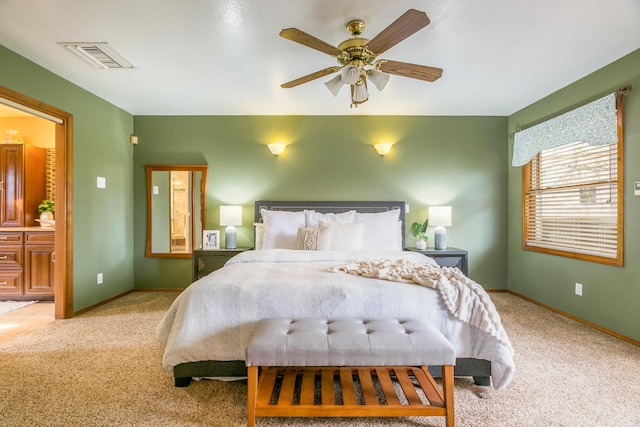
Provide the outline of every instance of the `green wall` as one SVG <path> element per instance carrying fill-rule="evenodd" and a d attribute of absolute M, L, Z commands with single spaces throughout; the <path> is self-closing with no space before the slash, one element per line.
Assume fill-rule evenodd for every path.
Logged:
<path fill-rule="evenodd" d="M 12 52 L 0 45 L 0 85 L 74 114 L 73 157 L 73 279 L 75 311 L 135 288 L 159 288 L 180 288 L 190 284 L 191 262 L 187 259 L 150 259 L 144 257 L 146 237 L 146 186 L 144 170 L 145 164 L 208 164 L 206 228 L 218 229 L 219 204 L 244 204 L 244 225 L 238 229 L 238 245 L 248 246 L 253 242 L 253 202 L 260 199 L 339 200 L 404 200 L 412 206 L 406 221 L 424 221 L 428 205 L 449 204 L 453 205 L 453 226 L 448 229 L 448 244 L 470 251 L 470 276 L 488 288 L 509 289 L 632 338 L 640 340 L 640 262 L 640 227 L 635 219 L 640 217 L 640 197 L 633 196 L 633 182 L 640 179 L 640 96 L 640 50 L 507 117 L 282 116 L 220 117 L 135 117 Z M 625 148 L 625 267 L 612 267 L 521 250 L 521 170 L 510 166 L 513 142 L 505 136 L 518 128 L 556 114 L 618 88 L 628 82 L 636 88 L 626 99 Z M 386 158 L 377 156 L 370 145 L 384 140 L 396 143 Z M 265 145 L 280 139 L 289 145 L 280 157 L 271 156 Z M 574 282 L 584 283 L 583 297 L 573 295 Z M 106 177 L 107 189 L 96 189 L 96 176 Z M 134 147 L 128 143 L 130 133 L 140 136 L 140 144 Z M 97 286 L 95 274 L 103 272 L 105 284 Z M 415 242 L 408 234 L 408 244 Z"/>
<path fill-rule="evenodd" d="M 557 114 L 601 96 L 614 91 L 627 83 L 633 85 L 633 90 L 625 99 L 624 189 L 625 265 L 621 268 L 521 250 L 521 168 L 508 166 L 508 215 L 510 220 L 508 230 L 508 273 L 509 289 L 633 339 L 640 340 L 640 240 L 640 196 L 633 195 L 633 182 L 640 181 L 640 92 L 640 49 L 625 57 L 512 115 L 508 118 L 509 133 L 514 132 L 518 125 L 523 126 Z M 583 297 L 574 295 L 575 282 L 583 283 Z M 513 141 L 509 142 L 509 166 L 513 148 Z"/>
<path fill-rule="evenodd" d="M 486 287 L 506 289 L 506 234 L 507 154 L 505 149 L 507 122 L 506 117 L 401 117 L 379 116 L 252 116 L 192 117 L 136 116 L 133 124 L 140 143 L 134 148 L 135 214 L 135 288 L 177 288 L 187 286 L 191 280 L 191 260 L 185 259 L 145 258 L 146 226 L 146 164 L 208 164 L 206 229 L 219 229 L 219 205 L 224 204 L 240 204 L 244 206 L 244 225 L 238 228 L 238 246 L 253 246 L 253 202 L 263 199 L 300 200 L 403 200 L 410 204 L 409 222 L 425 220 L 427 206 L 445 204 L 453 205 L 453 226 L 448 228 L 448 245 L 469 250 L 470 276 Z M 385 140 L 395 144 L 390 154 L 383 158 L 376 154 L 371 145 Z M 279 140 L 289 144 L 280 157 L 272 156 L 265 144 Z M 415 239 L 408 234 L 408 245 L 414 245 Z"/>
<path fill-rule="evenodd" d="M 0 45 L 0 85 L 70 113 L 74 116 L 73 139 L 73 228 L 73 306 L 76 311 L 122 293 L 133 288 L 133 176 L 133 149 L 129 142 L 129 137 L 133 130 L 133 117 L 121 109 L 57 76 Z M 97 176 L 106 177 L 106 189 L 96 189 Z M 101 271 L 104 276 L 104 283 L 98 287 L 96 277 Z M 95 70 L 96 74 L 109 71 Z"/>

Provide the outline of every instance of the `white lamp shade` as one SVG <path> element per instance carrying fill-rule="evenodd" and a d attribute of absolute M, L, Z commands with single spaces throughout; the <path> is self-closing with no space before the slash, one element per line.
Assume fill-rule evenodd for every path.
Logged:
<path fill-rule="evenodd" d="M 452 206 L 437 206 L 435 207 L 428 207 L 428 215 L 429 225 L 434 226 L 441 226 L 443 227 L 452 225 Z"/>
<path fill-rule="evenodd" d="M 242 206 L 220 206 L 220 226 L 231 226 L 242 225 Z"/>
<path fill-rule="evenodd" d="M 325 84 L 329 90 L 333 93 L 333 95 L 337 97 L 337 95 L 344 84 L 341 74 L 338 74 L 337 76 L 326 82 L 325 83 Z"/>
<path fill-rule="evenodd" d="M 354 102 L 357 103 L 362 103 L 368 100 L 368 92 L 365 84 L 357 84 L 352 87 L 354 88 L 352 97 Z"/>
<path fill-rule="evenodd" d="M 356 66 L 352 65 L 348 65 L 343 68 L 340 73 L 341 77 L 343 83 L 349 85 L 354 85 L 360 78 L 360 69 Z"/>
<path fill-rule="evenodd" d="M 385 87 L 388 82 L 390 77 L 389 74 L 383 73 L 372 69 L 368 77 L 371 82 L 373 82 L 379 91 L 382 91 Z"/>

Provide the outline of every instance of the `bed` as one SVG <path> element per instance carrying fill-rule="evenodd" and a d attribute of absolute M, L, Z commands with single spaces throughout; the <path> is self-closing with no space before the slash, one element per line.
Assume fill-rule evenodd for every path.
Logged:
<path fill-rule="evenodd" d="M 401 263 L 418 268 L 446 270 L 459 279 L 451 282 L 470 282 L 471 295 L 481 299 L 485 311 L 495 310 L 487 293 L 456 269 L 437 267 L 432 259 L 416 252 L 405 251 L 405 202 L 302 202 L 260 201 L 255 203 L 255 249 L 236 255 L 222 268 L 196 281 L 178 296 L 157 327 L 156 336 L 164 347 L 163 366 L 174 373 L 175 386 L 187 386 L 193 378 L 234 378 L 247 376 L 243 353 L 257 322 L 264 317 L 299 317 L 332 316 L 378 317 L 409 316 L 423 318 L 434 324 L 456 348 L 457 360 L 455 375 L 473 377 L 477 385 L 492 385 L 499 390 L 508 384 L 515 370 L 512 348 L 496 313 L 490 313 L 493 322 L 488 329 L 484 322 L 469 322 L 451 311 L 451 305 L 443 298 L 444 290 L 412 283 L 345 273 L 341 268 L 350 265 L 366 265 L 383 260 L 393 265 Z"/>

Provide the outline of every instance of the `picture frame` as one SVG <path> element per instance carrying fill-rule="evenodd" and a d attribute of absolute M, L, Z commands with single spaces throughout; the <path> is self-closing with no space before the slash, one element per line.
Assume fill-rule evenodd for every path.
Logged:
<path fill-rule="evenodd" d="M 203 249 L 208 250 L 213 250 L 220 249 L 220 230 L 203 230 L 203 234 L 202 245 Z"/>

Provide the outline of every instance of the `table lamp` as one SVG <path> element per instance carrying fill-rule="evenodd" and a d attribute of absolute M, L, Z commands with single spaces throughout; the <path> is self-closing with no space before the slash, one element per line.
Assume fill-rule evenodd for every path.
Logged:
<path fill-rule="evenodd" d="M 220 206 L 220 226 L 226 226 L 225 231 L 225 245 L 226 249 L 236 249 L 236 226 L 242 225 L 242 206 Z"/>
<path fill-rule="evenodd" d="M 452 210 L 452 206 L 438 206 L 434 207 L 428 207 L 428 213 L 429 225 L 436 227 L 434 231 L 434 239 L 435 241 L 434 246 L 436 250 L 442 250 L 446 249 L 446 226 L 451 226 Z"/>

